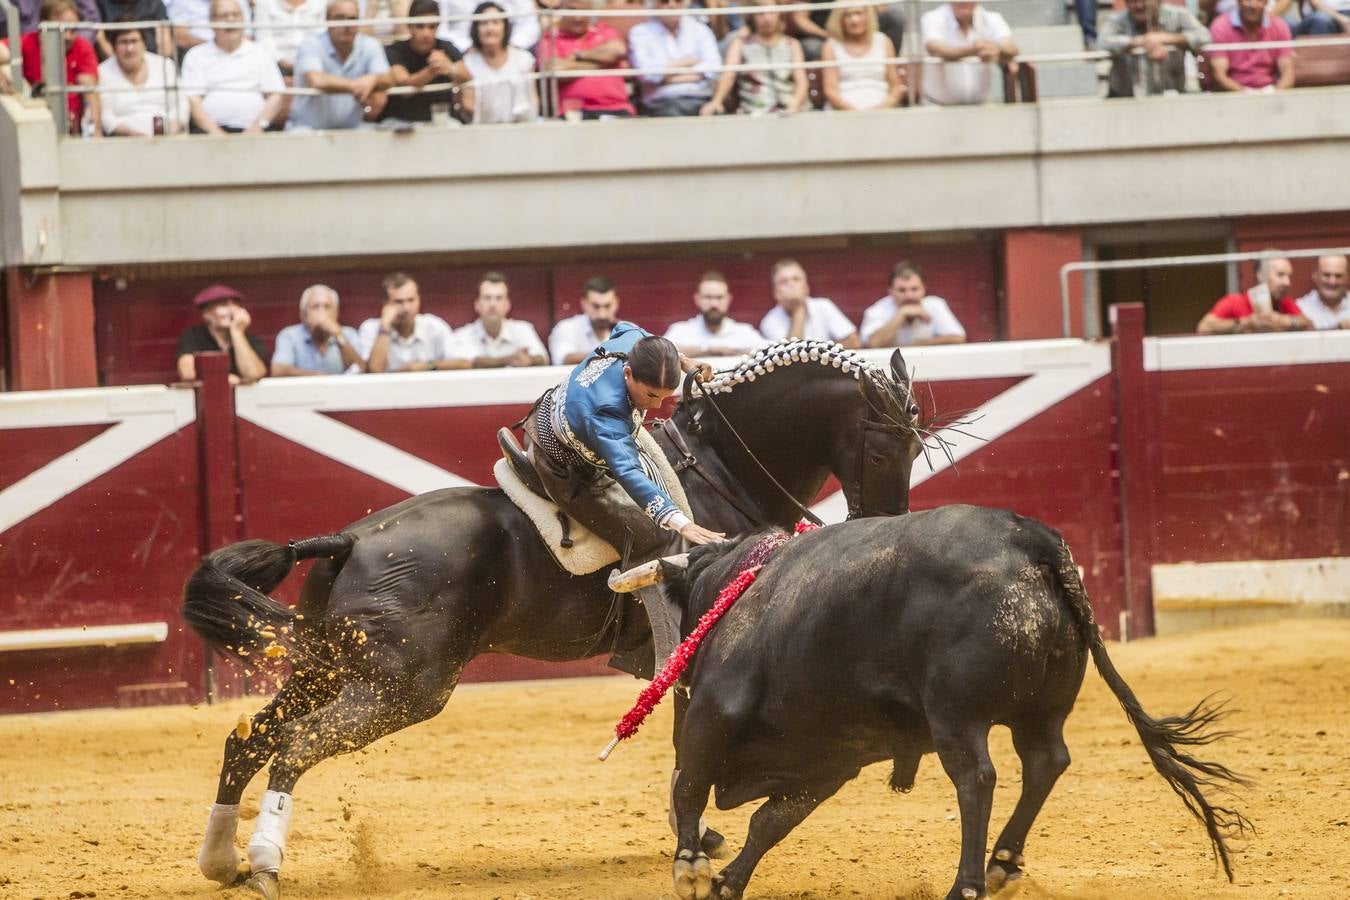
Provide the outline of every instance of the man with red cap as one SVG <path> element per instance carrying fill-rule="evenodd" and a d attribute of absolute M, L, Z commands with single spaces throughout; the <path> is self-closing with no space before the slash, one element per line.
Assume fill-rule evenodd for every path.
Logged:
<path fill-rule="evenodd" d="M 223 351 L 230 355 L 230 382 L 234 384 L 255 382 L 268 374 L 265 362 L 267 348 L 263 341 L 247 332 L 252 317 L 241 304 L 242 294 L 226 285 L 216 284 L 203 289 L 194 297 L 193 304 L 202 314 L 202 323 L 188 328 L 179 336 L 177 366 L 179 380 L 192 381 L 197 378 L 193 353 Z"/>

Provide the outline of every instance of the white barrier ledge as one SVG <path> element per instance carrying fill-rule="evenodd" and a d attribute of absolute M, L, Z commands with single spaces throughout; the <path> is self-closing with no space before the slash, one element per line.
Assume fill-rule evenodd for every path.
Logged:
<path fill-rule="evenodd" d="M 168 624 L 163 622 L 93 626 L 0 632 L 0 652 L 91 647 L 110 647 L 134 644 L 159 643 L 167 640 Z"/>
<path fill-rule="evenodd" d="M 1313 559 L 1155 565 L 1151 571 L 1155 610 L 1182 610 L 1215 607 L 1322 605 L 1350 604 L 1350 558 L 1326 557 Z"/>

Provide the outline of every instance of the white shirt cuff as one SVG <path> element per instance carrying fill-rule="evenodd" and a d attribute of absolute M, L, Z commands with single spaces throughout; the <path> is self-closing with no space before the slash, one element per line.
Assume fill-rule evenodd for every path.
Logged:
<path fill-rule="evenodd" d="M 663 527 L 673 531 L 678 532 L 692 522 L 682 511 L 675 511 L 666 521 Z"/>

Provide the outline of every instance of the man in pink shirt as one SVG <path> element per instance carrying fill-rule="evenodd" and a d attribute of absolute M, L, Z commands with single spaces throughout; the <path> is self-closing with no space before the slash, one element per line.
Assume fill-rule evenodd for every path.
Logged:
<path fill-rule="evenodd" d="M 585 11 L 559 15 L 555 34 L 546 28 L 535 49 L 541 71 L 597 70 L 623 67 L 627 56 L 627 43 L 614 29 L 586 14 L 593 6 L 592 0 L 563 0 L 561 8 L 571 11 Z M 564 76 L 559 79 L 559 114 L 577 111 L 586 119 L 633 116 L 635 112 L 630 102 L 627 82 L 620 76 L 599 76 L 568 78 Z"/>
<path fill-rule="evenodd" d="M 1293 88 L 1295 78 L 1292 48 L 1282 47 L 1227 51 L 1210 48 L 1211 71 L 1218 88 L 1227 92 L 1283 90 Z M 1266 14 L 1264 0 L 1238 0 L 1237 8 L 1228 14 L 1217 17 L 1210 26 L 1213 44 L 1291 41 L 1291 29 L 1280 17 Z"/>

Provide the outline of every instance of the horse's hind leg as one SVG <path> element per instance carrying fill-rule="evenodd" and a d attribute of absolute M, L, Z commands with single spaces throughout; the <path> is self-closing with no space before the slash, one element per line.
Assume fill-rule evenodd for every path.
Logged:
<path fill-rule="evenodd" d="M 240 798 L 247 785 L 273 754 L 281 732 L 281 724 L 288 719 L 300 718 L 332 700 L 338 689 L 338 680 L 306 675 L 295 674 L 268 704 L 252 717 L 247 727 L 232 730 L 226 740 L 216 799 L 209 817 L 198 859 L 199 869 L 206 878 L 229 885 L 238 879 L 240 858 L 235 846 Z"/>
<path fill-rule="evenodd" d="M 1021 794 L 1012 815 L 994 845 L 994 851 L 986 873 L 987 887 L 995 894 L 1007 883 L 1022 875 L 1023 851 L 1030 828 L 1057 780 L 1069 764 L 1069 753 L 1063 739 L 1063 718 L 1057 715 L 1053 718 L 1016 722 L 1011 728 L 1014 745 L 1022 764 L 1023 781 Z"/>
<path fill-rule="evenodd" d="M 379 738 L 434 716 L 442 709 L 454 686 L 452 678 L 432 682 L 421 677 L 403 681 L 396 693 L 387 682 L 347 681 L 333 702 L 297 720 L 282 723 L 271 767 L 268 788 L 264 793 L 255 830 L 248 845 L 249 862 L 253 873 L 246 884 L 258 893 L 271 899 L 279 896 L 278 873 L 283 860 L 286 837 L 292 813 L 292 793 L 295 783 L 308 769 L 330 757 L 359 750 Z"/>

